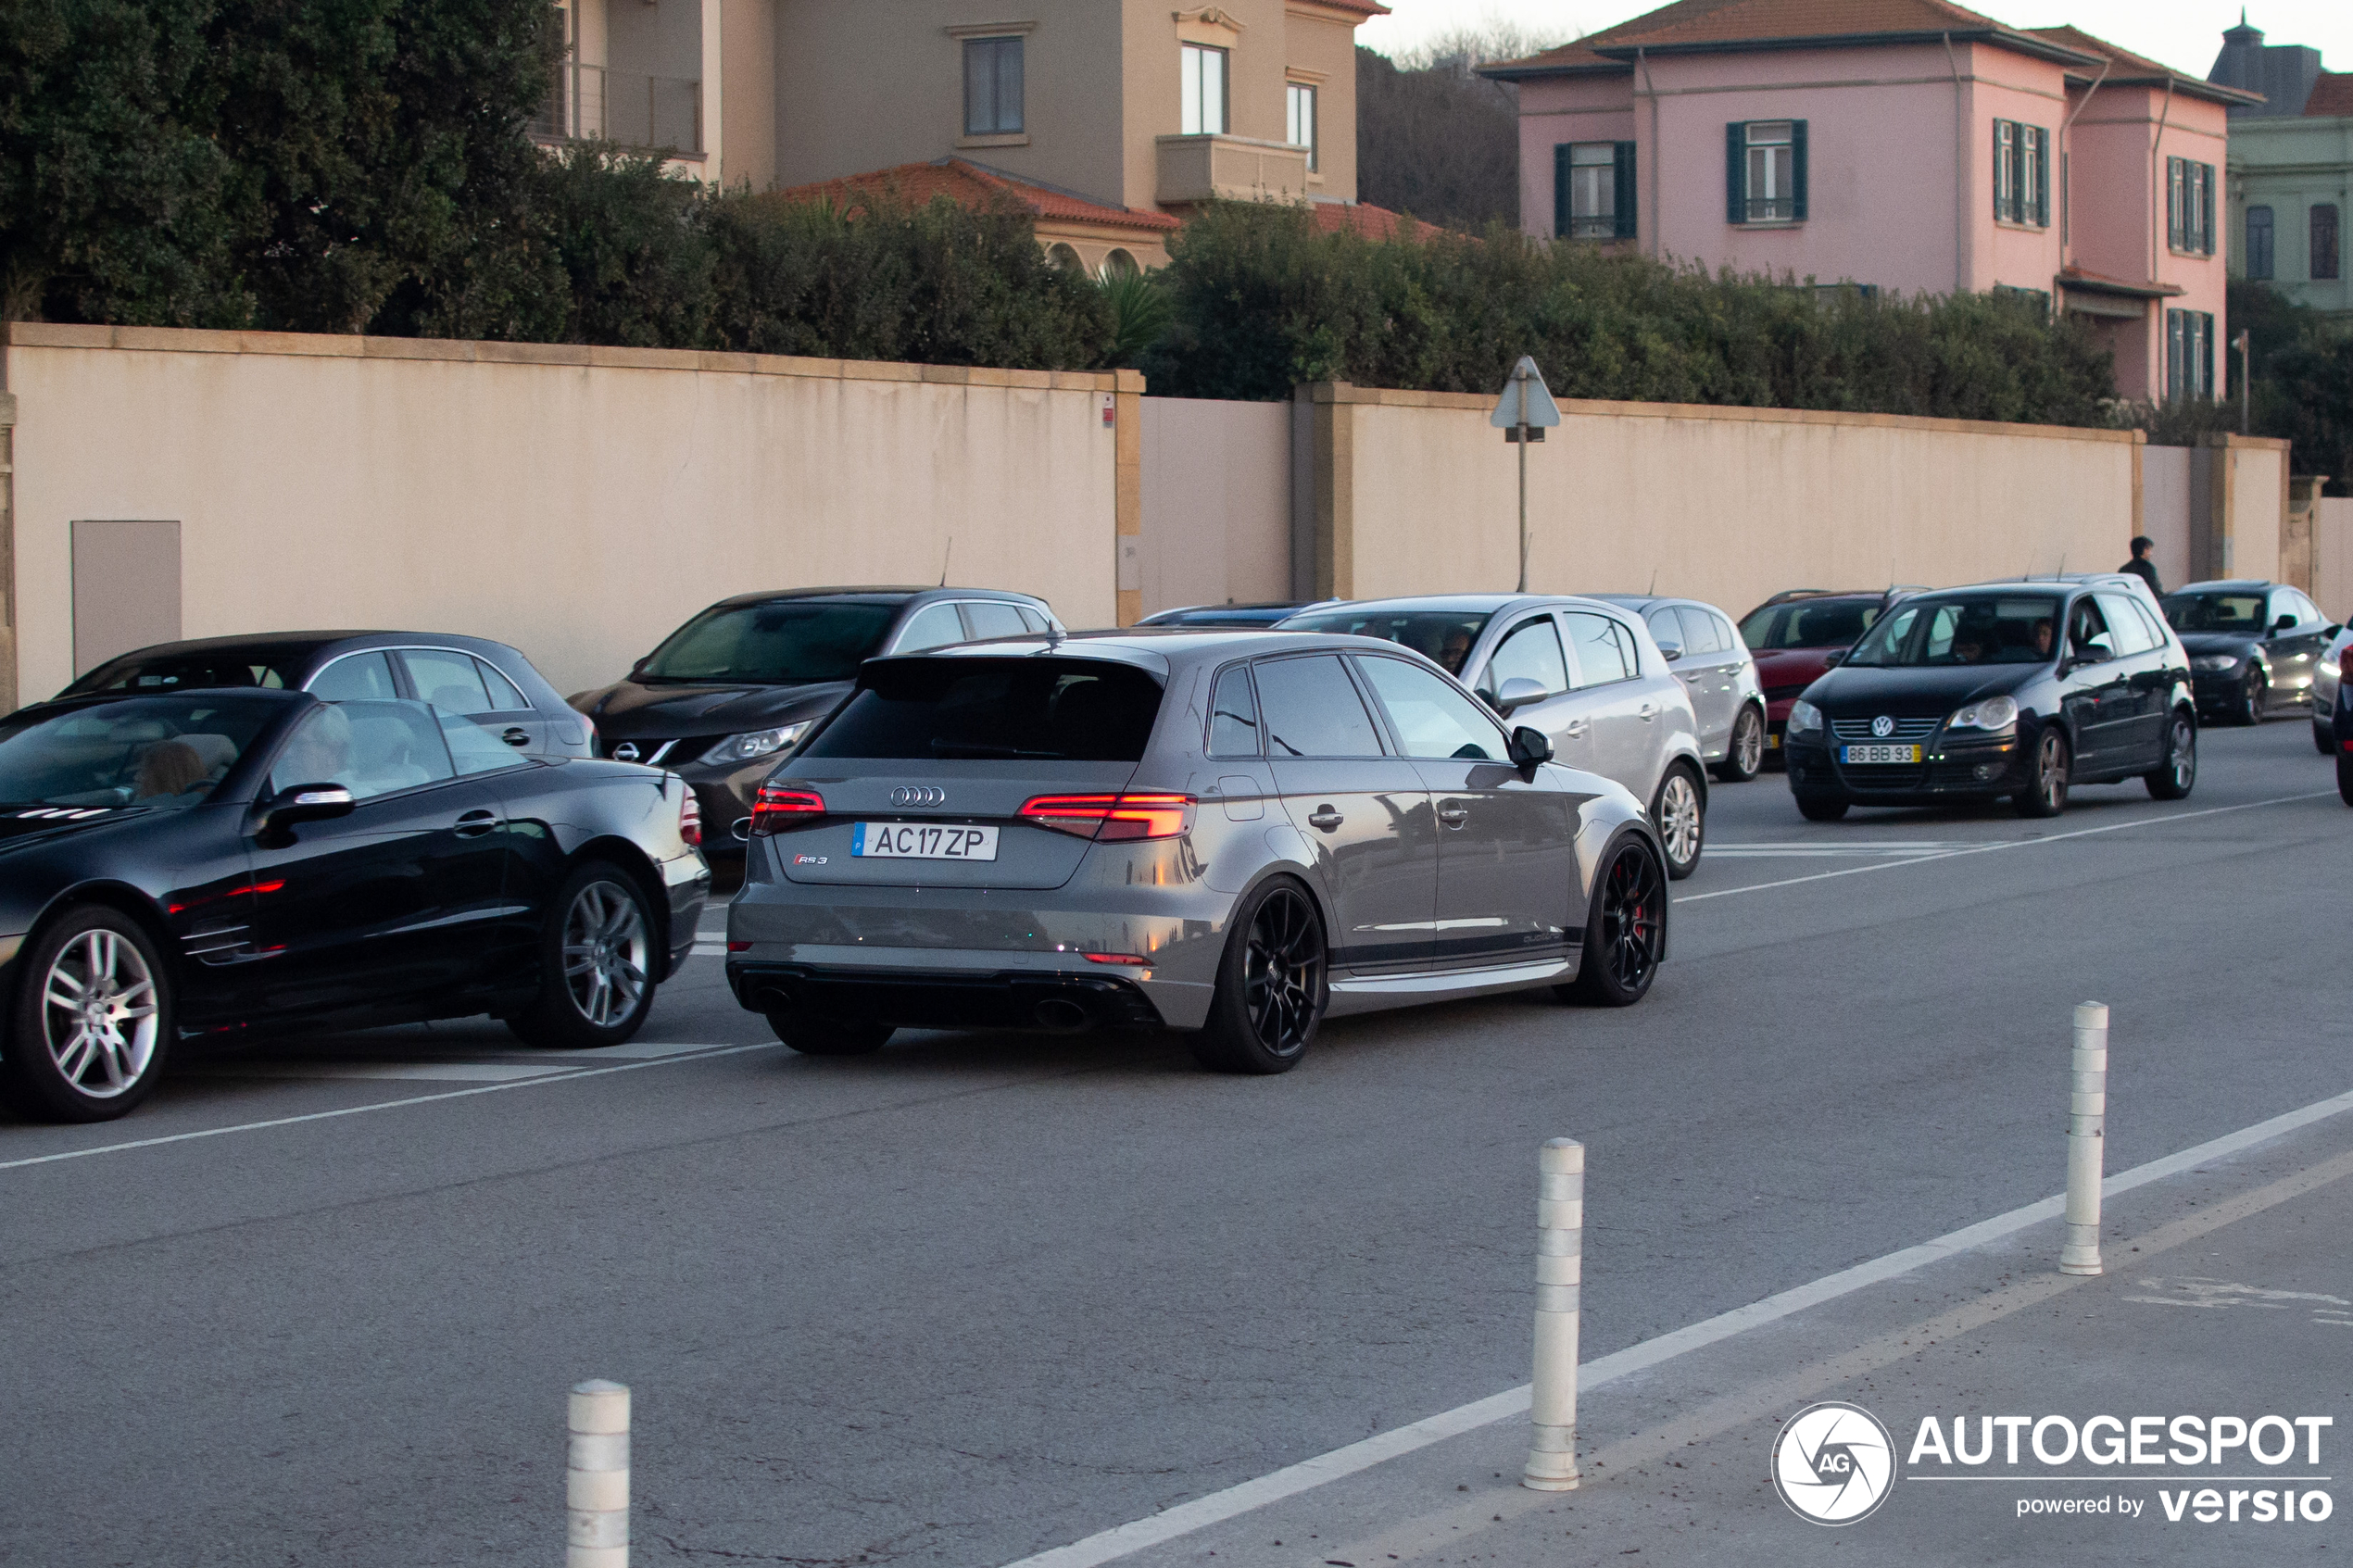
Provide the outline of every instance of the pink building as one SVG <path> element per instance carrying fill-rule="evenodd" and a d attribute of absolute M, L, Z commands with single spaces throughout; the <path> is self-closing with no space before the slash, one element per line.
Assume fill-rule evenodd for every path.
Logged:
<path fill-rule="evenodd" d="M 1674 260 L 1910 294 L 2020 289 L 2090 322 L 2114 349 L 2120 395 L 2141 400 L 2224 394 L 2223 171 L 2229 106 L 2261 100 L 2142 58 L 2069 27 L 2017 31 L 1941 0 L 1681 0 L 1557 50 L 1482 71 L 1519 84 L 1522 224 L 1535 235 L 1622 246 Z"/>

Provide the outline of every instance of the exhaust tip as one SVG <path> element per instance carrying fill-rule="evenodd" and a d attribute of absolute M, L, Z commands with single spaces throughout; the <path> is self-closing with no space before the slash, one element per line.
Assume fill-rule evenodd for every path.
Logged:
<path fill-rule="evenodd" d="M 1088 1023 L 1088 1016 L 1086 1010 L 1074 1001 L 1061 997 L 1051 997 L 1037 1004 L 1032 1015 L 1039 1026 L 1047 1029 L 1065 1031 L 1082 1029 Z"/>

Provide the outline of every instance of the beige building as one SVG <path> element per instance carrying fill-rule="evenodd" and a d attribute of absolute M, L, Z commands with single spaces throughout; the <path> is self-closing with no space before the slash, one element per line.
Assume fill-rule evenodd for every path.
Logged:
<path fill-rule="evenodd" d="M 1386 9 L 1378 0 L 1233 0 L 1205 6 L 1155 0 L 559 0 L 570 53 L 537 132 L 547 141 L 599 136 L 624 145 L 672 149 L 678 166 L 729 187 L 797 188 L 951 158 L 1101 207 L 1161 213 L 1211 197 L 1355 201 L 1354 27 Z"/>

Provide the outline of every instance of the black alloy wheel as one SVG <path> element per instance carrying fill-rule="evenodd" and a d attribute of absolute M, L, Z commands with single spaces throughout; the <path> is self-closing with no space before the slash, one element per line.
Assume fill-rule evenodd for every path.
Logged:
<path fill-rule="evenodd" d="M 1216 1071 L 1261 1074 L 1283 1073 L 1297 1064 L 1314 1038 L 1326 1006 L 1328 957 L 1322 919 L 1306 890 L 1285 879 L 1266 884 L 1237 910 L 1206 1026 L 1190 1041 L 1198 1060 Z"/>
<path fill-rule="evenodd" d="M 1715 766 L 1716 776 L 1722 782 L 1740 783 L 1752 781 L 1762 769 L 1765 746 L 1765 724 L 1760 709 L 1744 705 L 1734 725 L 1726 758 Z"/>
<path fill-rule="evenodd" d="M 2019 815 L 2029 818 L 2054 818 L 2063 811 L 2068 798 L 2070 756 L 2067 741 L 2055 723 L 2045 727 L 2036 744 L 2030 787 L 2012 797 Z"/>
<path fill-rule="evenodd" d="M 2185 709 L 2175 709 L 2167 727 L 2165 756 L 2158 768 L 2145 776 L 2147 789 L 2154 799 L 2177 800 L 2187 797 L 2195 784 L 2197 768 L 2196 726 L 2192 714 Z"/>
<path fill-rule="evenodd" d="M 1586 930 L 1579 977 L 1572 985 L 1555 988 L 1564 998 L 1596 1007 L 1625 1007 L 1642 999 L 1655 978 L 1664 939 L 1667 884 L 1662 861 L 1646 838 L 1630 834 L 1612 845 L 1597 878 Z"/>
<path fill-rule="evenodd" d="M 2251 662 L 2242 686 L 2234 714 L 2237 723 L 2249 726 L 2261 725 L 2266 720 L 2269 676 L 2260 664 Z"/>

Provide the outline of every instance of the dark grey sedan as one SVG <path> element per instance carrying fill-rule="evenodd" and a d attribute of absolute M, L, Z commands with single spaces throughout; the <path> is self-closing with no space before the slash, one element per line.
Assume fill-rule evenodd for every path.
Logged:
<path fill-rule="evenodd" d="M 1643 997 L 1666 951 L 1667 900 L 1662 845 L 1640 801 L 1614 782 L 1554 763 L 1541 731 L 1506 728 L 1472 694 L 1424 657 L 1375 639 L 1278 633 L 1130 631 L 994 643 L 868 662 L 852 694 L 759 790 L 743 887 L 730 906 L 728 978 L 737 998 L 799 1051 L 831 1055 L 874 1051 L 900 1026 L 1080 1029 L 1103 1023 L 1186 1030 L 1201 1060 L 1222 1071 L 1279 1073 L 1300 1060 L 1324 1016 L 1540 986 L 1607 1006 Z"/>

